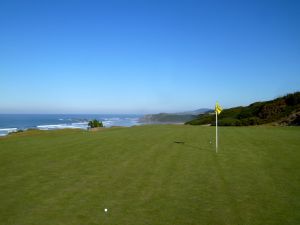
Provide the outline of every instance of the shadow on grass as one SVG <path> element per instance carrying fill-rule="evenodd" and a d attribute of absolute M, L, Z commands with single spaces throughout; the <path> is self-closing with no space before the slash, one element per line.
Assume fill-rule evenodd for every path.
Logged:
<path fill-rule="evenodd" d="M 191 148 L 199 150 L 203 150 L 205 149 L 201 148 L 198 146 L 186 143 L 183 141 L 174 141 L 175 144 L 179 144 L 185 147 Z"/>

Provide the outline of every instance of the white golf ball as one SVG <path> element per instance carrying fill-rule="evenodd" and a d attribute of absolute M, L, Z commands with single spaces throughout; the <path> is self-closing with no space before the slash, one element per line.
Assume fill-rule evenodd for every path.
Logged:
<path fill-rule="evenodd" d="M 104 212 L 107 212 L 109 210 L 106 208 L 105 207 Z"/>

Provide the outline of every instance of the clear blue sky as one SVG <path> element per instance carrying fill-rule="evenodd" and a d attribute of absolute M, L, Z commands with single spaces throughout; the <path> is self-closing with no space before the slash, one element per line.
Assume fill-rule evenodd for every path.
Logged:
<path fill-rule="evenodd" d="M 278 0 L 260 1 L 192 1 L 188 0 L 176 1 L 148 1 L 112 0 L 102 1 L 74 0 L 64 1 L 44 0 L 28 1 L 0 0 L 0 113 L 133 113 L 172 112 L 207 107 L 212 108 L 217 99 L 224 107 L 246 105 L 254 101 L 271 99 L 300 89 L 300 1 Z"/>

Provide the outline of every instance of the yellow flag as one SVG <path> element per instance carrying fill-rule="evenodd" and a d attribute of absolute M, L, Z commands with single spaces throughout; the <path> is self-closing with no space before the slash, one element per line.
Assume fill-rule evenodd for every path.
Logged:
<path fill-rule="evenodd" d="M 223 109 L 222 108 L 218 103 L 218 101 L 215 106 L 215 112 L 218 114 L 220 114 Z"/>

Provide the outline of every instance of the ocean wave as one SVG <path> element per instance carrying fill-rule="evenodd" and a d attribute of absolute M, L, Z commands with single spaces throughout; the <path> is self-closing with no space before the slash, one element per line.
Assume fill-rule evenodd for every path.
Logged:
<path fill-rule="evenodd" d="M 106 120 L 108 121 L 102 121 L 103 125 L 106 126 L 111 126 L 113 123 L 113 121 L 112 121 Z"/>
<path fill-rule="evenodd" d="M 87 123 L 83 122 L 81 123 L 64 124 L 60 124 L 44 125 L 40 125 L 36 127 L 40 130 L 49 130 L 66 129 L 87 129 L 88 126 Z"/>
<path fill-rule="evenodd" d="M 17 132 L 19 130 L 16 128 L 1 128 L 0 131 L 0 136 L 4 136 L 8 135 L 8 134 L 13 132 Z"/>
<path fill-rule="evenodd" d="M 72 129 L 88 129 L 88 123 L 91 119 L 91 115 L 77 116 L 69 115 L 66 117 L 60 115 L 56 116 L 38 116 L 26 117 L 18 115 L 17 117 L 15 116 L 12 118 L 17 118 L 16 122 L 20 120 L 16 125 L 7 125 L 7 123 L 1 123 L 1 116 L 0 119 L 0 127 L 2 124 L 2 128 L 0 130 L 0 136 L 4 136 L 12 132 L 16 132 L 20 130 L 34 129 L 45 130 Z M 128 127 L 140 124 L 138 123 L 138 117 L 132 116 L 122 116 L 114 115 L 110 117 L 107 115 L 99 115 L 94 117 L 102 122 L 105 127 L 120 126 Z M 11 126 L 14 128 L 9 128 Z M 30 119 L 30 121 L 27 120 Z"/>
<path fill-rule="evenodd" d="M 0 131 L 11 131 L 11 132 L 19 130 L 16 128 L 0 128 Z"/>
<path fill-rule="evenodd" d="M 72 123 L 72 125 L 88 125 L 88 122 L 75 122 L 77 123 Z"/>
<path fill-rule="evenodd" d="M 118 117 L 113 117 L 111 118 L 104 118 L 104 121 L 119 121 L 122 119 Z"/>

